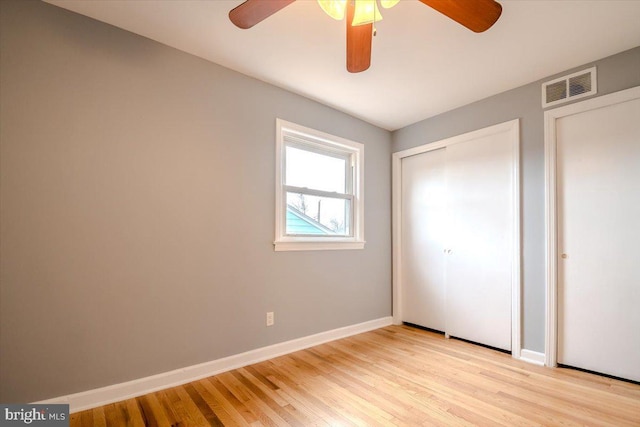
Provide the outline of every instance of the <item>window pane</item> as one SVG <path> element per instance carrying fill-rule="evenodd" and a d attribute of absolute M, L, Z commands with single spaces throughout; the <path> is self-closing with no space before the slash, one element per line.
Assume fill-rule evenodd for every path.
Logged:
<path fill-rule="evenodd" d="M 346 158 L 340 158 L 309 151 L 295 147 L 286 146 L 286 185 L 332 192 L 346 193 Z"/>
<path fill-rule="evenodd" d="M 351 201 L 347 199 L 343 199 L 315 196 L 298 193 L 287 192 L 286 235 L 307 235 L 330 236 L 350 236 L 350 219 Z"/>

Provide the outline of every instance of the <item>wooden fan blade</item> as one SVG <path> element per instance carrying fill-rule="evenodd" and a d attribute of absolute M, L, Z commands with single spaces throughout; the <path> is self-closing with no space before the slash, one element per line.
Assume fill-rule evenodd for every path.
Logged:
<path fill-rule="evenodd" d="M 346 36 L 347 48 L 346 52 L 347 60 L 347 70 L 352 73 L 356 73 L 364 71 L 370 67 L 373 24 L 368 24 L 356 26 L 351 26 L 355 10 L 355 2 L 347 1 L 347 17 L 346 21 L 347 29 Z"/>
<path fill-rule="evenodd" d="M 485 31 L 491 27 L 496 22 L 500 16 L 502 11 L 502 6 L 494 0 L 419 0 L 423 3 L 429 6 L 469 29 L 477 33 Z"/>
<path fill-rule="evenodd" d="M 296 0 L 247 0 L 229 12 L 229 18 L 233 24 L 242 29 L 247 29 L 257 24 L 295 1 Z"/>

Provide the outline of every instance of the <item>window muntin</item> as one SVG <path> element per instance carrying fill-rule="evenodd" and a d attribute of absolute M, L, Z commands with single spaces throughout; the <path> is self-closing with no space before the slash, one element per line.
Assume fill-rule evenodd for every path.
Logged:
<path fill-rule="evenodd" d="M 274 243 L 277 250 L 340 249 L 355 249 L 364 247 L 363 232 L 363 160 L 364 148 L 362 144 L 326 134 L 278 119 L 277 123 L 276 156 L 276 238 Z"/>

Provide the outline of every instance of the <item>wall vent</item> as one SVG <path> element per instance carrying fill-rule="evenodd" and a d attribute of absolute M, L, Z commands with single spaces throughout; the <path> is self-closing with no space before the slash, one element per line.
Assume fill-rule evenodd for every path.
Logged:
<path fill-rule="evenodd" d="M 545 108 L 584 97 L 597 94 L 596 66 L 588 69 L 584 70 L 546 82 L 542 84 L 542 107 Z"/>

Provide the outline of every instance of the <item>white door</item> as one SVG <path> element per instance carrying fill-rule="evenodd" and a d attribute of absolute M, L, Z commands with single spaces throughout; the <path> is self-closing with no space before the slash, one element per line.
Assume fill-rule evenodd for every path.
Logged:
<path fill-rule="evenodd" d="M 442 331 L 450 335 L 507 350 L 511 349 L 512 333 L 512 288 L 519 288 L 518 247 L 519 231 L 517 161 L 519 128 L 517 120 L 448 139 L 431 145 L 395 154 L 402 160 L 394 165 L 394 179 L 401 181 L 393 194 L 401 194 L 399 203 L 394 200 L 400 224 L 398 235 L 400 239 L 397 269 L 398 297 L 398 320 Z"/>
<path fill-rule="evenodd" d="M 511 135 L 507 133 L 499 133 L 452 145 L 447 147 L 447 180 L 449 235 L 446 270 L 447 276 L 447 296 L 446 301 L 447 331 L 449 335 L 507 350 L 511 350 L 511 309 L 512 265 L 514 254 L 514 196 L 515 177 L 513 165 L 514 151 Z"/>
<path fill-rule="evenodd" d="M 404 290 L 401 296 L 404 310 L 403 321 L 441 331 L 445 330 L 444 246 L 446 217 L 445 182 L 445 149 L 442 148 L 402 159 L 402 249 L 403 257 L 401 266 Z"/>
<path fill-rule="evenodd" d="M 561 117 L 556 120 L 558 245 L 558 363 L 640 381 L 640 99 L 637 98 Z"/>

